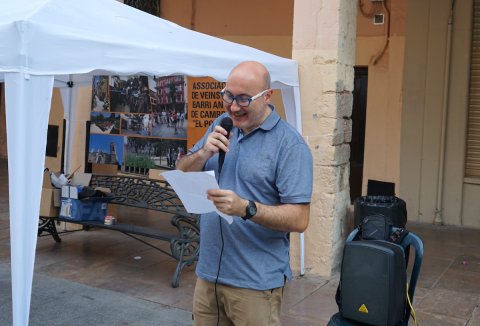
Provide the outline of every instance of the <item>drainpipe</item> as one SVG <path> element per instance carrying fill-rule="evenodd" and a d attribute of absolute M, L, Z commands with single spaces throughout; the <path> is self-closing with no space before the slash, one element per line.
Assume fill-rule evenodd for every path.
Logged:
<path fill-rule="evenodd" d="M 443 200 L 445 153 L 446 141 L 446 131 L 448 107 L 449 95 L 449 83 L 450 73 L 451 53 L 452 47 L 451 43 L 452 39 L 453 21 L 455 0 L 452 0 L 448 22 L 446 46 L 446 52 L 444 65 L 445 77 L 444 75 L 443 93 L 441 127 L 440 149 L 439 156 L 439 166 L 437 179 L 438 181 L 438 185 L 436 195 L 436 202 L 435 215 L 433 223 L 439 225 L 444 225 L 442 206 Z"/>

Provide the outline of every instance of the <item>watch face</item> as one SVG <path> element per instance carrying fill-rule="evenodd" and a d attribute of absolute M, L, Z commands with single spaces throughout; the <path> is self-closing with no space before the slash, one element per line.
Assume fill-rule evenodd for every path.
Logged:
<path fill-rule="evenodd" d="M 253 217 L 255 215 L 257 211 L 255 203 L 252 201 L 251 200 L 248 204 L 247 209 L 247 213 L 249 214 L 247 214 L 249 218 Z"/>

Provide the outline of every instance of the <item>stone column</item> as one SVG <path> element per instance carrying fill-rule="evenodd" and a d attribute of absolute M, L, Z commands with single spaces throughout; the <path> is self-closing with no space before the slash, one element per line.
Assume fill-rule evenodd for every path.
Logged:
<path fill-rule="evenodd" d="M 349 160 L 350 154 L 352 97 L 354 75 L 356 24 L 356 0 L 295 0 L 294 7 L 293 49 L 292 57 L 299 63 L 303 134 L 310 146 L 314 159 L 314 191 L 312 201 L 309 227 L 305 233 L 305 263 L 306 273 L 329 277 L 340 265 L 350 203 L 349 190 Z M 296 274 L 299 270 L 299 256 L 298 241 L 292 241 L 292 267 Z"/>

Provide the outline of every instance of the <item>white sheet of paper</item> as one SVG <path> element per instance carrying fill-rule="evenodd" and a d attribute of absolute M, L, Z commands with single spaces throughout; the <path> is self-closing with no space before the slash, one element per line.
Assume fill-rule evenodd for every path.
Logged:
<path fill-rule="evenodd" d="M 189 213 L 202 214 L 216 211 L 215 212 L 227 220 L 229 224 L 233 222 L 233 217 L 218 211 L 212 201 L 207 198 L 207 189 L 220 189 L 214 175 L 214 171 L 198 172 L 185 172 L 178 170 L 174 170 L 161 173 L 160 173 L 173 188 Z"/>

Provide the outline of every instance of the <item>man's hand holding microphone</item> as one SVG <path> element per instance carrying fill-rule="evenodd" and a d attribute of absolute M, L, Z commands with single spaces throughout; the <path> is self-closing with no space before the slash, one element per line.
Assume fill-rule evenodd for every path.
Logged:
<path fill-rule="evenodd" d="M 207 193 L 207 198 L 212 201 L 218 210 L 230 216 L 243 216 L 245 213 L 245 208 L 248 203 L 248 201 L 240 197 L 234 192 L 230 190 L 218 189 L 210 189 Z M 218 167 L 218 178 L 220 178 L 225 156 L 228 151 L 230 132 L 233 127 L 233 123 L 230 117 L 224 117 L 221 122 L 208 137 L 204 149 L 208 151 L 219 152 Z"/>

